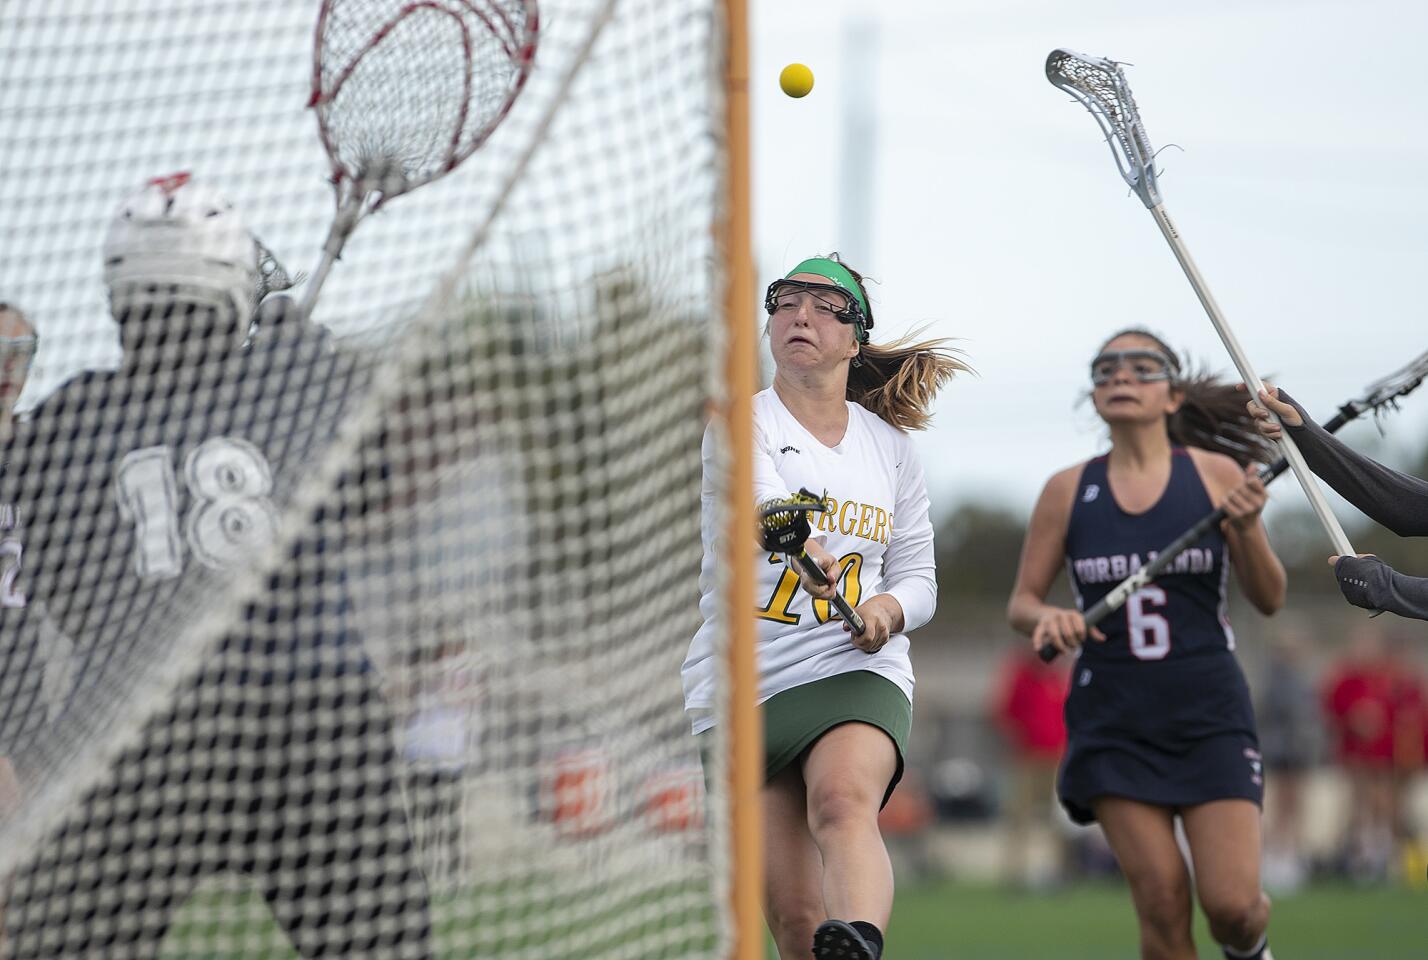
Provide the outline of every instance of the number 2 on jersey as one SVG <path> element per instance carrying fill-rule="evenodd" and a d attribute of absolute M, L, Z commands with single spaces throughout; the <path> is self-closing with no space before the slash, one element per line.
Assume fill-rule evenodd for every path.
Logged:
<path fill-rule="evenodd" d="M 238 437 L 213 437 L 193 449 L 184 460 L 183 475 L 192 500 L 180 538 L 177 484 L 170 447 L 157 445 L 126 454 L 115 475 L 115 485 L 121 516 L 135 524 L 134 565 L 141 579 L 170 579 L 182 573 L 184 541 L 199 563 L 214 569 L 227 568 L 277 533 L 277 511 L 269 498 L 273 485 L 270 465 L 257 448 Z"/>
<path fill-rule="evenodd" d="M 26 595 L 15 588 L 15 584 L 21 569 L 23 547 L 18 539 L 10 537 L 0 540 L 0 570 L 4 570 L 0 577 L 0 607 L 22 608 L 26 606 Z"/>
<path fill-rule="evenodd" d="M 797 624 L 802 617 L 789 611 L 799 585 L 798 575 L 786 565 L 768 602 L 756 611 L 757 618 L 778 623 Z M 856 607 L 861 597 L 860 573 L 863 560 L 861 554 L 854 552 L 839 558 L 839 577 L 840 589 L 850 606 Z M 814 614 L 819 624 L 826 623 L 831 619 L 841 619 L 828 601 L 815 599 L 813 603 Z M 769 564 L 784 564 L 781 554 L 774 553 L 769 556 Z"/>

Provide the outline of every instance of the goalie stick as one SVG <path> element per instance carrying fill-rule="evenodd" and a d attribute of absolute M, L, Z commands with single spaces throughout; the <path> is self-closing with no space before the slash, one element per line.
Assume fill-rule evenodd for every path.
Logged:
<path fill-rule="evenodd" d="M 1191 257 L 1160 196 L 1154 164 L 1155 155 L 1143 125 L 1131 91 L 1120 64 L 1110 59 L 1089 57 L 1063 48 L 1050 52 L 1044 68 L 1049 82 L 1070 94 L 1090 112 L 1102 130 L 1114 156 L 1120 175 L 1148 208 L 1175 255 L 1246 385 L 1257 395 L 1263 386 Z M 1339 555 L 1355 555 L 1353 548 L 1292 438 L 1286 432 L 1277 443 Z"/>
<path fill-rule="evenodd" d="M 828 587 L 831 583 L 820 566 L 806 553 L 805 544 L 811 534 L 809 514 L 827 512 L 827 499 L 802 488 L 799 493 L 786 499 L 766 501 L 760 505 L 759 515 L 761 542 L 764 549 L 787 555 L 796 572 L 802 572 L 817 584 Z M 856 635 L 865 632 L 865 623 L 861 617 L 848 603 L 842 595 L 835 592 L 831 602 Z"/>
<path fill-rule="evenodd" d="M 301 304 L 303 316 L 310 316 L 329 272 L 358 225 L 387 202 L 449 174 L 484 144 L 508 113 L 532 69 L 538 37 L 537 0 L 323 0 L 316 27 L 310 107 L 316 112 L 321 140 L 331 165 L 336 210 L 320 259 L 307 284 Z"/>
<path fill-rule="evenodd" d="M 1154 559 L 1145 564 L 1116 586 L 1082 616 L 1088 628 L 1097 624 L 1124 605 L 1128 598 L 1151 581 L 1173 563 L 1182 552 L 1226 517 L 1226 510 L 1221 506 L 1205 516 L 1158 553 Z M 1331 434 L 1368 413 L 1379 415 L 1386 409 L 1396 408 L 1397 402 L 1418 388 L 1428 376 L 1428 351 L 1407 365 L 1368 386 L 1362 395 L 1341 405 L 1335 415 L 1322 426 Z M 1274 463 L 1262 467 L 1259 474 L 1261 481 L 1268 484 L 1283 473 L 1290 464 L 1282 457 Z M 1047 644 L 1040 649 L 1039 655 L 1044 662 L 1051 662 L 1060 652 L 1057 647 Z"/>

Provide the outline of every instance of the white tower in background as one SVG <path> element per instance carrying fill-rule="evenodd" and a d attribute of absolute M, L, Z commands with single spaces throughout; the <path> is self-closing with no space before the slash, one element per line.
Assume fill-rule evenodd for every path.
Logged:
<path fill-rule="evenodd" d="M 877 133 L 877 81 L 880 64 L 880 33 L 878 21 L 866 12 L 859 12 L 845 19 L 841 41 L 842 84 L 845 94 L 842 101 L 840 165 L 837 207 L 839 211 L 838 248 L 844 258 L 861 271 L 876 274 L 879 268 L 874 234 Z"/>

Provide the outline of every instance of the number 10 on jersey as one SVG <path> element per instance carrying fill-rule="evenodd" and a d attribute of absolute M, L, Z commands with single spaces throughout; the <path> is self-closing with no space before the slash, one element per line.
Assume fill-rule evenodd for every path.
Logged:
<path fill-rule="evenodd" d="M 181 472 L 192 502 L 181 524 L 178 510 L 179 498 L 173 451 L 169 446 L 155 446 L 133 451 L 123 458 L 115 475 L 115 489 L 121 516 L 135 527 L 134 563 L 136 575 L 145 580 L 176 578 L 183 570 L 185 544 L 199 562 L 213 569 L 225 569 L 271 540 L 277 529 L 277 511 L 270 498 L 273 486 L 271 468 L 261 452 L 248 441 L 234 437 L 213 437 L 198 446 L 185 457 Z"/>
<path fill-rule="evenodd" d="M 798 575 L 785 565 L 772 596 L 767 603 L 756 610 L 756 616 L 760 619 L 786 624 L 797 624 L 801 618 L 799 614 L 792 613 L 789 609 L 799 585 Z M 860 579 L 863 556 L 859 553 L 850 553 L 838 559 L 840 574 L 837 579 L 850 606 L 855 607 L 860 602 L 862 589 Z M 827 623 L 832 619 L 842 619 L 833 608 L 829 601 L 815 599 L 812 604 L 815 617 L 819 624 Z M 783 565 L 785 561 L 781 554 L 770 554 L 768 561 L 771 565 Z"/>

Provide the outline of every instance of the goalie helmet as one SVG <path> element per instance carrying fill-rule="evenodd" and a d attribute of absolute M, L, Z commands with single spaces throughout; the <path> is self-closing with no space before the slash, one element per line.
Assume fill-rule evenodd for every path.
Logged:
<path fill-rule="evenodd" d="M 245 330 L 251 318 L 260 290 L 260 245 L 241 221 L 231 202 L 210 188 L 195 182 L 187 172 L 153 179 L 119 206 L 109 227 L 103 248 L 105 281 L 116 317 L 122 317 L 130 307 L 163 304 L 190 305 L 232 314 L 234 324 Z"/>

